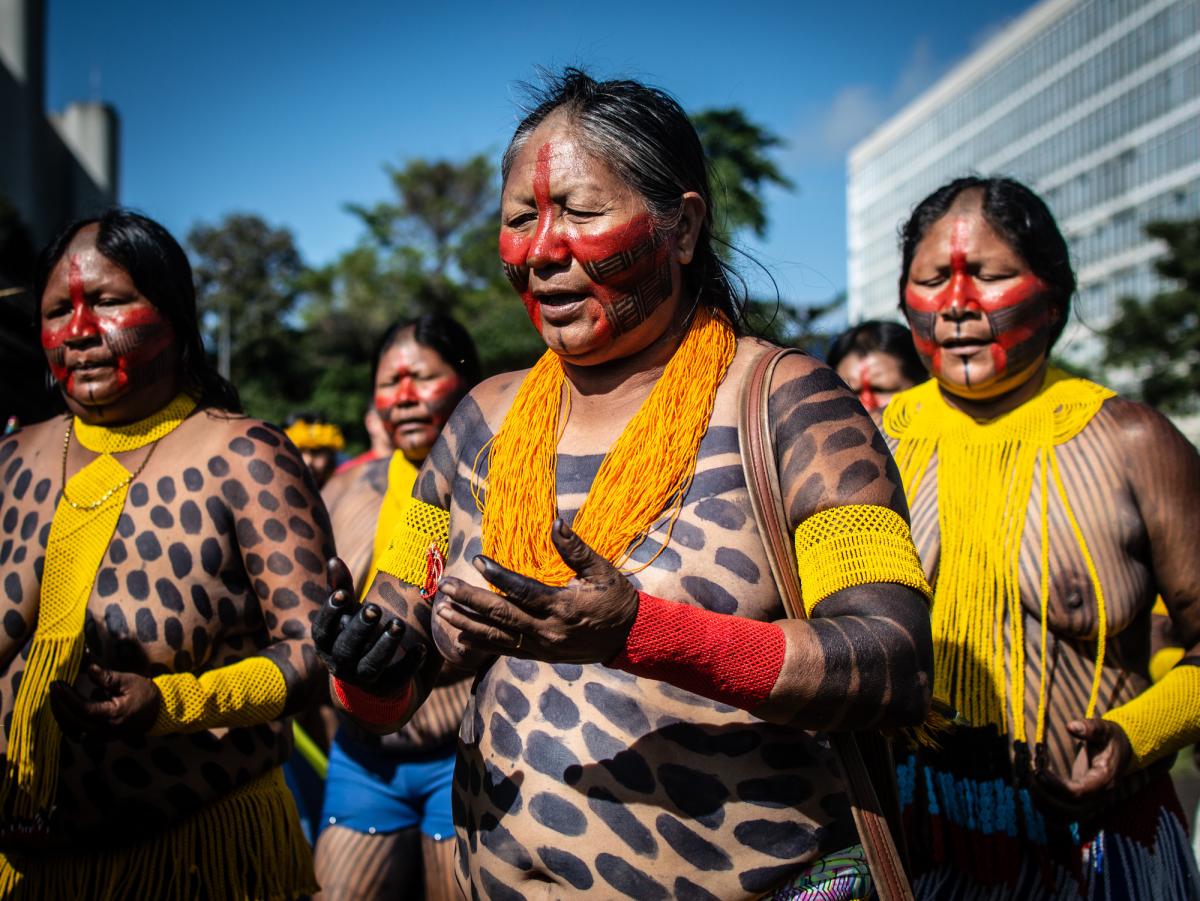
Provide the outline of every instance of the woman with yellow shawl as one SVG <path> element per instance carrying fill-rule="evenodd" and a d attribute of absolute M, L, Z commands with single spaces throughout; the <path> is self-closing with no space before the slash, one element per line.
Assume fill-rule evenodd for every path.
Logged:
<path fill-rule="evenodd" d="M 71 225 L 45 250 L 38 274 L 42 346 L 67 412 L 0 441 L 0 617 L 0 710 L 4 759 L 0 782 L 0 897 L 102 899 L 293 898 L 315 891 L 311 857 L 280 769 L 293 745 L 287 716 L 305 706 L 325 677 L 310 638 L 310 620 L 325 599 L 323 559 L 333 548 L 324 507 L 298 453 L 278 429 L 240 414 L 237 393 L 210 365 L 200 338 L 191 270 L 182 248 L 160 225 L 140 215 L 117 210 Z"/>
<path fill-rule="evenodd" d="M 740 461 L 737 427 L 741 387 L 768 345 L 744 335 L 742 312 L 714 246 L 712 201 L 703 149 L 686 113 L 662 92 L 631 81 L 600 82 L 568 70 L 523 119 L 503 159 L 500 261 L 548 349 L 532 369 L 486 380 L 461 403 L 425 463 L 363 606 L 356 612 L 342 582 L 313 625 L 318 648 L 333 668 L 333 697 L 365 726 L 391 732 L 412 716 L 445 661 L 477 672 L 460 730 L 453 800 L 459 882 L 465 895 L 507 899 L 573 896 L 656 898 L 860 898 L 871 891 L 839 768 L 823 730 L 918 723 L 929 708 L 927 587 L 913 548 L 898 478 L 871 418 L 830 368 L 802 354 L 784 358 L 769 389 L 779 477 L 804 581 L 806 620 L 787 620 L 755 522 Z"/>
<path fill-rule="evenodd" d="M 900 762 L 899 777 L 920 899 L 1196 899 L 1200 891 L 1180 808 L 1167 772 L 1175 752 L 1200 738 L 1200 563 L 1194 544 L 1200 529 L 1200 461 L 1195 450 L 1162 415 L 1049 365 L 1049 353 L 1066 323 L 1075 283 L 1065 243 L 1046 205 L 1023 185 L 1007 179 L 962 178 L 922 200 L 902 232 L 901 302 L 918 350 L 935 378 L 895 397 L 883 416 L 912 510 L 913 533 L 934 592 L 935 696 L 947 698 L 969 724 L 945 736 L 940 750 L 921 749 Z M 1150 612 L 1159 593 L 1187 649 L 1160 682 L 1150 683 Z"/>

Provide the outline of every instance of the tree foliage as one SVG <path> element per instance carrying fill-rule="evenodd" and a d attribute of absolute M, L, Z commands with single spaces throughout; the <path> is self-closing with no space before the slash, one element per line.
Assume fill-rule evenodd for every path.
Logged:
<path fill-rule="evenodd" d="M 1131 368 L 1139 381 L 1138 396 L 1146 403 L 1170 412 L 1187 413 L 1200 407 L 1200 243 L 1200 219 L 1151 223 L 1146 228 L 1147 234 L 1165 242 L 1168 252 L 1155 263 L 1157 273 L 1173 285 L 1146 300 L 1127 297 L 1120 299 L 1117 315 L 1104 333 L 1106 365 Z"/>

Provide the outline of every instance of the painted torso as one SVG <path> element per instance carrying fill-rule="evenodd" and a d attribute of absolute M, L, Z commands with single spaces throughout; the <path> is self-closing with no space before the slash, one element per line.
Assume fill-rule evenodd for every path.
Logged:
<path fill-rule="evenodd" d="M 809 733 L 772 724 L 666 684 L 638 678 L 600 665 L 548 665 L 504 656 L 480 672 L 462 726 L 455 790 L 459 876 L 483 896 L 541 898 L 588 892 L 597 896 L 753 898 L 777 884 L 799 864 L 851 843 L 851 834 L 816 828 L 819 823 L 846 822 L 846 801 L 829 748 Z M 658 596 L 764 621 L 784 617 L 749 505 L 737 441 L 738 394 L 754 345 L 745 339 L 717 396 L 716 409 L 700 448 L 695 477 L 666 549 L 660 547 L 666 527 L 657 528 L 633 555 L 630 569 L 655 559 L 630 578 L 639 589 Z M 481 549 L 480 516 L 470 490 L 472 465 L 481 446 L 497 429 L 521 379 L 519 372 L 493 390 L 486 418 L 473 397 L 465 400 L 450 425 L 456 463 L 438 467 L 453 471 L 448 573 L 478 585 L 480 578 L 469 562 Z M 558 455 L 558 506 L 569 520 L 578 509 L 603 457 Z"/>
<path fill-rule="evenodd" d="M 1108 637 L 1096 716 L 1133 698 L 1148 686 L 1149 614 L 1156 592 L 1146 531 L 1130 486 L 1121 441 L 1122 427 L 1115 412 L 1124 401 L 1110 398 L 1081 433 L 1055 449 L 1065 488 L 1096 567 L 1105 598 Z M 1046 737 L 1049 764 L 1059 773 L 1068 774 L 1075 752 L 1075 741 L 1066 731 L 1067 723 L 1084 716 L 1093 677 L 1098 613 L 1092 582 L 1059 498 L 1050 490 L 1048 508 L 1050 533 Z M 1025 640 L 1025 716 L 1028 735 L 1034 736 L 1041 673 L 1040 602 L 1040 494 L 1031 493 L 1020 553 L 1020 584 Z M 936 585 L 940 548 L 937 505 L 938 463 L 936 454 L 915 498 L 909 497 L 914 540 L 931 583 Z"/>
<path fill-rule="evenodd" d="M 295 452 L 276 429 L 244 417 L 198 412 L 161 441 L 149 462 L 131 485 L 117 527 L 96 575 L 85 618 L 86 653 L 101 666 L 153 676 L 173 672 L 200 672 L 230 664 L 265 648 L 284 673 L 290 691 L 310 682 L 314 659 L 308 637 L 309 617 L 326 595 L 323 559 L 332 548 L 324 509 Z M 160 829 L 281 763 L 291 751 L 291 725 L 287 720 L 248 728 L 220 729 L 130 741 L 63 740 L 55 832 L 62 840 L 102 828 L 107 839 L 126 841 L 134 832 Z M 0 444 L 0 581 L 3 585 L 0 644 L 0 750 L 7 747 L 13 704 L 37 618 L 46 543 L 61 487 L 64 417 L 29 428 Z M 75 445 L 71 457 L 72 471 L 94 456 Z M 75 683 L 84 694 L 96 691 L 83 674 Z"/>

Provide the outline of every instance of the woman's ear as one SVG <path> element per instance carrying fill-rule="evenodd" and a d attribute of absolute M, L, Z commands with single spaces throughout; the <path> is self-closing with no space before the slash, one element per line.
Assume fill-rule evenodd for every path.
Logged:
<path fill-rule="evenodd" d="M 702 230 L 707 210 L 706 202 L 698 193 L 689 191 L 683 194 L 679 222 L 675 231 L 675 259 L 681 266 L 691 263 Z"/>

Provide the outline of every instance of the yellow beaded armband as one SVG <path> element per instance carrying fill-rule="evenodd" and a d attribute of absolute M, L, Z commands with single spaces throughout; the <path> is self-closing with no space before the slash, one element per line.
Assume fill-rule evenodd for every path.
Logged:
<path fill-rule="evenodd" d="M 189 673 L 160 675 L 153 680 L 161 693 L 159 713 L 150 734 L 157 735 L 192 732 L 219 727 L 245 727 L 275 720 L 282 712 L 287 699 L 287 686 L 281 670 L 267 658 L 256 656 L 196 676 Z"/>
<path fill-rule="evenodd" d="M 795 531 L 795 546 L 805 612 L 810 615 L 821 600 L 844 588 L 873 583 L 898 583 L 919 591 L 929 598 L 932 594 L 913 543 L 909 525 L 898 513 L 885 507 L 873 505 L 847 505 L 831 508 L 814 514 L 800 524 Z"/>
<path fill-rule="evenodd" d="M 392 534 L 389 545 L 377 562 L 377 569 L 418 588 L 425 586 L 428 568 L 428 560 L 431 546 L 435 547 L 444 558 L 448 552 L 449 530 L 449 512 L 412 497 L 405 506 L 398 525 Z"/>
<path fill-rule="evenodd" d="M 1200 666 L 1184 664 L 1173 668 L 1157 683 L 1129 702 L 1104 714 L 1103 718 L 1119 725 L 1127 735 L 1138 765 L 1145 766 L 1162 757 L 1200 740 Z"/>

